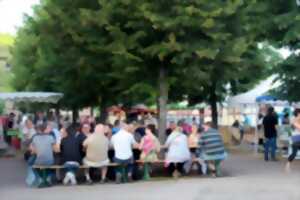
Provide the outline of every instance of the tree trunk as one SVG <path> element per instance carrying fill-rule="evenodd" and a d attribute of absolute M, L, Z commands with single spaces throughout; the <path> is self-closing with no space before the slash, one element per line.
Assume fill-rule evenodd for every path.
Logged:
<path fill-rule="evenodd" d="M 159 84 L 158 82 L 159 88 L 158 106 L 159 114 L 158 128 L 159 130 L 159 140 L 164 143 L 166 135 L 167 119 L 167 111 L 168 93 L 167 72 L 165 66 L 161 66 L 159 72 L 159 80 L 158 78 Z"/>
<path fill-rule="evenodd" d="M 214 128 L 218 128 L 218 109 L 217 105 L 218 101 L 217 100 L 216 89 L 216 85 L 214 84 L 211 89 L 210 100 L 209 104 L 210 103 L 212 115 L 211 114 L 212 118 L 212 123 Z"/>

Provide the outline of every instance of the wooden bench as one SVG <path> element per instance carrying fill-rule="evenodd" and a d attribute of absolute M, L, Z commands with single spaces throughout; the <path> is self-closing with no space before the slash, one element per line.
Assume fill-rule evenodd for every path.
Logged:
<path fill-rule="evenodd" d="M 152 162 L 145 162 L 141 160 L 136 160 L 135 163 L 144 165 L 143 170 L 143 180 L 148 180 L 151 178 L 150 173 L 150 164 L 163 164 L 166 162 L 163 160 L 159 160 Z M 35 165 L 31 166 L 35 169 L 38 169 L 42 171 L 42 179 L 43 183 L 47 183 L 47 175 L 46 170 L 49 169 L 56 170 L 66 168 L 62 165 L 53 165 L 49 166 L 41 165 Z M 125 183 L 127 180 L 126 175 L 125 168 L 122 168 L 122 178 Z M 105 166 L 110 167 L 114 167 L 121 166 L 120 164 L 116 163 L 109 163 L 109 164 Z M 93 167 L 92 167 L 84 165 L 80 165 L 79 168 L 82 169 L 95 168 Z M 195 159 L 192 161 L 193 163 L 198 162 L 198 159 Z"/>

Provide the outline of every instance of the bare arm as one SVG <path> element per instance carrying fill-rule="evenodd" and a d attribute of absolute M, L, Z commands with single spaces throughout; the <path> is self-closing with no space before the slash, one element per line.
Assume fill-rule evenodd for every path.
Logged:
<path fill-rule="evenodd" d="M 295 118 L 293 121 L 293 125 L 296 129 L 300 130 L 300 124 Z"/>

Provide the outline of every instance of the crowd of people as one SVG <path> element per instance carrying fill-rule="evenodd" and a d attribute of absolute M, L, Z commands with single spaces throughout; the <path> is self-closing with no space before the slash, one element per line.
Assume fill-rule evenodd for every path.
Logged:
<path fill-rule="evenodd" d="M 31 119 L 29 116 L 25 121 L 22 129 L 23 135 L 22 146 L 25 152 L 25 160 L 27 161 L 29 168 L 27 179 L 27 183 L 32 186 L 51 185 L 59 180 L 66 185 L 73 185 L 77 184 L 79 175 L 84 172 L 82 177 L 86 183 L 91 184 L 96 180 L 92 175 L 96 173 L 100 174 L 100 182 L 104 183 L 109 180 L 113 180 L 117 183 L 121 183 L 127 180 L 129 182 L 141 178 L 140 174 L 146 167 L 149 172 L 152 172 L 153 164 L 159 161 L 163 163 L 165 170 L 169 175 L 177 178 L 188 173 L 193 169 L 202 174 L 209 174 L 215 177 L 221 176 L 220 162 L 226 158 L 226 154 L 222 138 L 218 131 L 212 128 L 211 122 L 207 122 L 200 126 L 196 123 L 188 124 L 181 120 L 176 123 L 171 121 L 166 132 L 166 141 L 162 145 L 157 136 L 157 126 L 154 124 L 146 124 L 142 121 L 137 122 L 133 121 L 129 123 L 122 121 L 116 120 L 114 125 L 98 123 L 93 120 L 84 120 L 79 123 L 70 123 L 65 121 L 62 123 L 57 122 L 54 118 L 45 118 Z M 63 170 L 57 171 L 50 169 L 40 170 L 38 166 L 63 166 Z M 81 172 L 80 167 L 84 169 Z M 46 172 L 46 180 L 44 177 Z"/>

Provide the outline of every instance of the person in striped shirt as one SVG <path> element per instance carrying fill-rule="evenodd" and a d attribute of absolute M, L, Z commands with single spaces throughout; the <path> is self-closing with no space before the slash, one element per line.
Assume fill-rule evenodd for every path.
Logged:
<path fill-rule="evenodd" d="M 225 150 L 224 144 L 221 135 L 218 130 L 212 128 L 212 123 L 210 122 L 206 122 L 203 126 L 203 132 L 200 136 L 199 143 L 199 152 L 202 152 L 198 154 L 198 155 L 207 162 L 209 171 L 211 172 L 212 176 L 216 177 L 221 176 L 221 171 L 220 167 L 221 163 L 226 157 L 227 156 Z"/>

